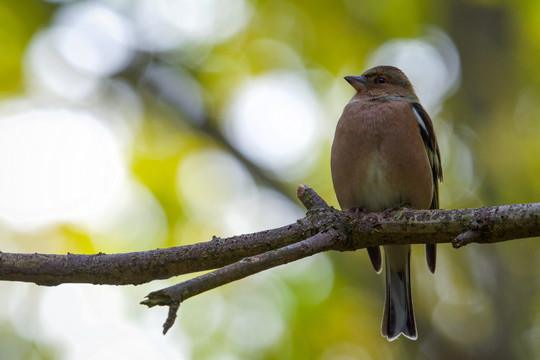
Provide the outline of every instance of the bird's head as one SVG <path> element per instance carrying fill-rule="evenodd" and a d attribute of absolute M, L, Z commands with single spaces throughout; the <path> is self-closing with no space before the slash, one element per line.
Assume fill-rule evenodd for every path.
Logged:
<path fill-rule="evenodd" d="M 357 92 L 360 96 L 364 97 L 375 98 L 393 96 L 406 98 L 417 102 L 417 98 L 413 87 L 406 75 L 398 68 L 391 66 L 378 66 L 365 71 L 361 76 L 346 76 L 345 79 Z"/>

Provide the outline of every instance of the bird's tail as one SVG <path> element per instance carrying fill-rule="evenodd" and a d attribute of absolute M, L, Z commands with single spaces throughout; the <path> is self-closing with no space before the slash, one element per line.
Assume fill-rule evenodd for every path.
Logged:
<path fill-rule="evenodd" d="M 383 318 L 382 323 L 382 335 L 388 338 L 389 342 L 394 340 L 401 334 L 414 341 L 417 337 L 417 333 L 410 286 L 410 246 L 403 266 L 399 266 L 397 269 L 390 265 L 389 257 L 385 248 L 386 287 L 386 298 Z"/>

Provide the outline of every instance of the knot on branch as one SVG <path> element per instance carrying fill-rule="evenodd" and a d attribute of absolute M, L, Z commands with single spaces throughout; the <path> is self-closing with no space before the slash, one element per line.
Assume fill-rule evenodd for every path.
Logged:
<path fill-rule="evenodd" d="M 482 237 L 482 233 L 486 232 L 489 228 L 489 224 L 487 220 L 481 217 L 477 217 L 472 220 L 469 225 L 469 229 L 455 237 L 451 242 L 453 247 L 457 249 L 474 242 L 479 242 Z"/>

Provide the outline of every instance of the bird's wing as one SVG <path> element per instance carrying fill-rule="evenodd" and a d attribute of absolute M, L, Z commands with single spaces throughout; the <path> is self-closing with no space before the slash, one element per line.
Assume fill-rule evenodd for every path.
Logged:
<path fill-rule="evenodd" d="M 443 178 L 440 154 L 436 137 L 431 119 L 421 104 L 417 102 L 413 102 L 412 107 L 418 121 L 419 129 L 428 157 L 432 172 L 433 182 L 433 195 L 430 209 L 439 209 L 439 183 Z M 434 273 L 436 264 L 436 244 L 426 244 L 426 259 L 430 272 Z"/>

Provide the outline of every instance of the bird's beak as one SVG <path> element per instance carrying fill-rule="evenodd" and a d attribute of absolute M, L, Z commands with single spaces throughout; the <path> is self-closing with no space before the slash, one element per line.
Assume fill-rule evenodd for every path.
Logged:
<path fill-rule="evenodd" d="M 360 92 L 360 91 L 364 90 L 367 86 L 367 79 L 362 75 L 360 76 L 345 76 L 344 79 L 356 90 Z"/>

